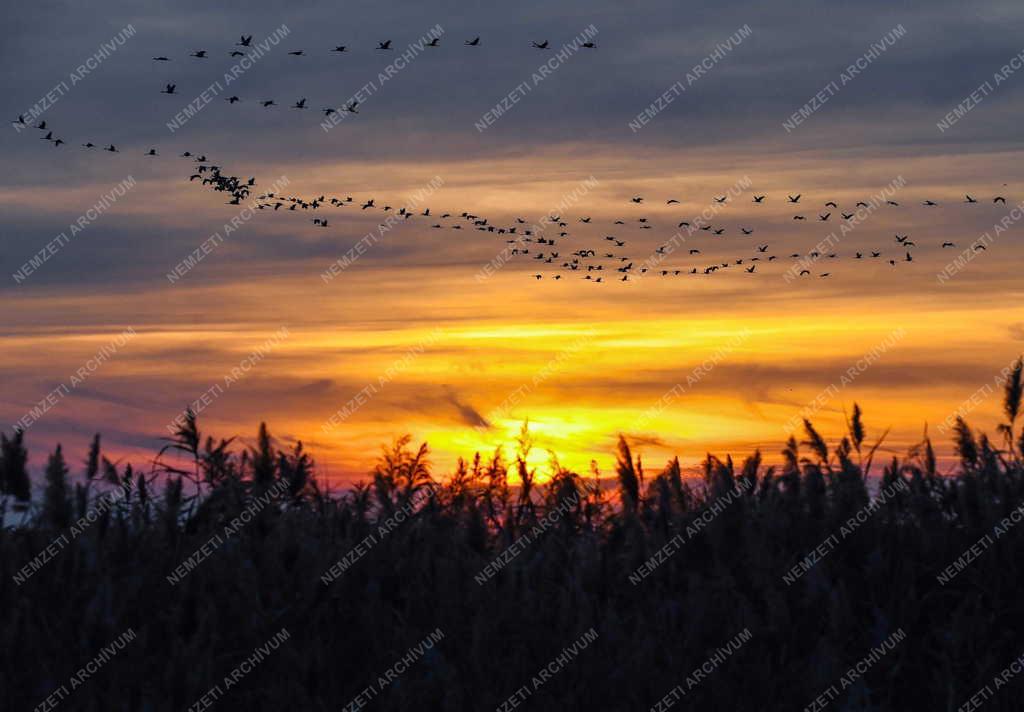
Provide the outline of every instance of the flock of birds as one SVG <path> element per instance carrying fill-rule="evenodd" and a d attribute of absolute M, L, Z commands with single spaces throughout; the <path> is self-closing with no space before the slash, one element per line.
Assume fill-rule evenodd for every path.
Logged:
<path fill-rule="evenodd" d="M 549 276 L 555 280 L 572 275 L 595 284 L 613 280 L 627 282 L 651 271 L 665 277 L 716 273 L 728 270 L 756 274 L 760 265 L 777 261 L 781 255 L 769 251 L 769 243 L 755 244 L 756 251 L 726 260 L 704 258 L 698 247 L 685 247 L 687 259 L 698 262 L 681 268 L 660 267 L 677 248 L 667 241 L 641 258 L 628 252 L 627 246 L 634 241 L 610 234 L 595 246 L 572 245 L 570 252 L 563 245 L 572 238 L 569 222 L 560 216 L 549 216 L 548 223 L 555 230 L 538 230 L 521 216 L 506 224 L 492 223 L 490 219 L 468 211 L 434 214 L 428 207 L 415 214 L 404 206 L 396 210 L 389 204 L 379 204 L 374 197 L 357 201 L 351 196 L 306 198 L 266 192 L 254 197 L 257 210 L 316 211 L 328 206 L 339 208 L 358 206 L 361 211 L 378 210 L 408 220 L 415 216 L 429 219 L 431 229 L 475 230 L 504 237 L 509 255 L 534 261 L 539 268 L 554 270 Z M 188 179 L 228 195 L 227 205 L 240 205 L 251 198 L 257 180 L 227 174 L 203 154 L 186 151 L 181 155 L 196 164 Z M 853 260 L 885 259 L 892 266 L 915 261 L 912 250 L 918 244 L 907 235 L 896 234 L 889 247 L 875 247 L 852 252 Z M 829 223 L 858 220 L 857 210 L 878 207 L 860 200 L 851 208 L 843 209 L 832 199 L 808 215 L 798 212 L 791 217 L 794 222 Z M 748 238 L 756 231 L 748 225 L 733 227 L 683 220 L 674 225 L 676 230 L 685 228 L 691 236 L 703 231 L 709 237 L 722 237 L 733 232 Z M 795 277 L 812 277 L 811 267 L 823 260 L 837 260 L 840 256 L 835 252 L 811 251 L 805 254 L 791 253 L 787 257 L 799 261 L 790 268 Z M 32 125 L 21 116 L 13 123 L 21 129 L 31 125 L 46 133 L 39 138 L 59 147 L 65 144 L 44 121 Z M 632 224 L 642 230 L 655 229 L 655 224 L 646 216 L 613 220 L 614 233 Z M 787 195 L 787 204 L 798 211 L 804 206 L 801 194 Z M 310 218 L 314 227 L 329 228 L 330 222 L 327 216 Z M 738 199 L 725 195 L 713 198 L 718 207 Z M 768 196 L 754 193 L 751 203 L 763 206 Z M 246 48 L 251 46 L 252 35 L 243 35 L 237 45 Z M 643 196 L 634 196 L 630 202 L 634 207 L 647 205 Z M 926 208 L 940 208 L 938 201 L 928 199 L 920 204 Z M 391 51 L 391 40 L 378 43 L 379 51 Z M 190 56 L 197 59 L 207 58 L 207 50 L 196 50 Z M 968 193 L 961 202 L 974 205 L 980 201 Z M 1006 197 L 999 195 L 990 198 L 993 204 L 1006 204 Z M 587 226 L 593 222 L 590 217 L 582 216 L 574 221 Z M 464 43 L 472 48 L 481 45 L 479 36 Z M 100 147 L 89 140 L 80 146 L 91 151 Z M 121 153 L 112 142 L 99 150 Z M 816 272 L 819 278 L 829 278 L 833 273 L 828 269 Z M 679 198 L 667 198 L 665 206 L 681 205 Z M 549 49 L 548 41 L 532 43 L 536 49 Z M 891 199 L 884 202 L 887 207 L 900 208 L 900 202 Z M 176 85 L 168 84 L 162 93 L 176 94 Z M 154 147 L 142 154 L 151 158 L 160 155 Z M 968 248 L 977 252 L 986 248 L 976 241 Z M 532 278 L 542 280 L 546 274 L 530 270 Z M 941 242 L 942 249 L 957 247 L 953 241 Z M 331 52 L 348 52 L 348 47 L 339 44 Z M 305 98 L 296 102 L 294 108 L 305 109 Z M 304 56 L 305 50 L 291 50 L 289 55 Z M 425 45 L 436 48 L 440 41 L 436 38 Z M 357 113 L 354 103 L 343 110 Z M 273 100 L 264 100 L 263 106 L 274 106 Z M 238 97 L 227 97 L 230 104 L 239 101 Z M 171 61 L 162 55 L 153 61 Z M 238 49 L 231 52 L 232 56 L 243 54 Z M 593 49 L 593 42 L 582 45 Z"/>
<path fill-rule="evenodd" d="M 309 198 L 266 192 L 255 197 L 256 210 L 317 211 L 328 206 L 336 208 L 357 207 L 362 211 L 374 209 L 393 214 L 405 220 L 415 217 L 429 218 L 431 229 L 473 230 L 503 236 L 510 256 L 526 258 L 555 271 L 550 277 L 557 281 L 570 274 L 579 274 L 583 280 L 598 283 L 614 280 L 625 282 L 652 271 L 664 277 L 715 273 L 736 267 L 748 274 L 757 274 L 759 263 L 774 263 L 781 255 L 769 251 L 769 243 L 755 244 L 756 250 L 746 256 L 679 268 L 655 268 L 677 250 L 667 241 L 641 259 L 624 251 L 630 240 L 607 234 L 603 242 L 594 247 L 580 246 L 563 256 L 559 246 L 573 237 L 569 222 L 560 215 L 549 216 L 548 223 L 554 231 L 537 230 L 524 218 L 518 217 L 508 224 L 493 224 L 490 219 L 467 211 L 434 213 L 428 207 L 417 213 L 404 207 L 396 208 L 373 197 L 357 201 L 352 196 L 340 197 L 317 196 Z M 204 154 L 186 151 L 180 155 L 196 164 L 189 178 L 229 197 L 227 205 L 240 205 L 251 197 L 256 177 L 243 178 L 225 173 Z M 888 251 L 883 247 L 854 251 L 851 256 L 856 260 L 884 259 L 893 267 L 902 262 L 914 262 L 912 250 L 918 244 L 908 236 L 896 233 Z M 843 210 L 837 202 L 829 200 L 808 216 L 801 212 L 792 215 L 792 221 L 822 223 L 857 220 L 857 210 L 871 208 L 868 202 L 858 200 L 850 211 Z M 683 220 L 674 225 L 675 230 L 686 229 L 689 234 L 705 233 L 709 237 L 722 237 L 730 233 L 749 238 L 756 230 L 746 224 L 733 229 L 723 225 Z M 794 274 L 799 277 L 813 277 L 810 267 L 822 260 L 835 260 L 841 256 L 835 252 L 812 251 L 805 254 L 793 253 L 787 255 L 803 266 Z M 613 220 L 615 232 L 632 223 L 641 230 L 654 230 L 655 224 L 647 217 Z M 44 121 L 35 127 L 47 133 L 39 138 L 58 145 L 64 141 L 55 137 Z M 331 220 L 327 216 L 310 218 L 314 227 L 329 228 Z M 786 195 L 786 205 L 804 206 L 802 194 Z M 685 249 L 688 259 L 701 260 L 701 249 L 693 247 Z M 737 200 L 728 196 L 715 196 L 712 201 L 718 206 Z M 764 205 L 767 195 L 752 194 L 752 205 Z M 632 206 L 646 206 L 645 197 L 635 196 L 629 201 Z M 920 204 L 926 208 L 939 208 L 940 202 L 928 199 Z M 967 193 L 961 203 L 971 205 L 981 202 Z M 575 222 L 582 225 L 594 224 L 591 217 L 581 216 Z M 1006 196 L 998 195 L 991 198 L 993 204 L 1006 204 Z M 886 207 L 899 208 L 902 203 L 891 199 L 884 202 Z M 985 250 L 986 246 L 975 241 L 970 248 L 977 252 Z M 113 143 L 101 150 L 113 153 L 121 152 Z M 668 198 L 665 206 L 680 205 L 680 199 Z M 817 272 L 819 279 L 832 276 L 832 270 Z M 957 247 L 951 240 L 940 243 L 943 249 Z M 161 155 L 154 148 L 141 155 L 152 157 Z M 534 272 L 531 277 L 538 280 L 545 278 L 544 272 Z M 98 148 L 91 141 L 81 145 L 88 150 Z M 16 124 L 28 126 L 20 116 Z"/>
<path fill-rule="evenodd" d="M 358 101 L 352 100 L 342 107 L 324 107 L 320 110 L 327 116 L 344 112 L 357 113 Z M 241 35 L 240 39 L 234 46 L 248 49 L 252 47 L 253 35 Z M 391 39 L 377 42 L 376 51 L 389 52 L 394 50 Z M 160 93 L 171 95 L 178 94 L 177 83 L 166 83 Z M 532 41 L 531 47 L 538 50 L 548 50 L 552 48 L 548 39 L 540 42 Z M 187 55 L 194 59 L 206 59 L 211 56 L 207 50 L 196 50 Z M 424 48 L 440 48 L 441 37 L 433 37 L 428 41 L 423 43 Z M 307 98 L 298 98 L 291 106 L 292 109 L 303 110 L 307 108 Z M 349 45 L 336 45 L 327 53 L 338 54 L 350 52 Z M 481 47 L 481 36 L 466 40 L 462 43 L 468 47 Z M 264 108 L 277 107 L 278 103 L 273 99 L 261 99 L 257 102 Z M 287 51 L 287 56 L 304 57 L 308 54 L 303 48 Z M 588 41 L 579 44 L 581 48 L 593 50 L 597 48 L 596 42 Z M 236 104 L 244 101 L 239 97 L 233 95 L 224 99 L 230 104 Z M 231 57 L 244 57 L 245 51 L 234 49 L 227 53 Z M 167 62 L 172 60 L 167 56 L 156 56 L 151 59 L 157 62 Z"/>
<path fill-rule="evenodd" d="M 242 34 L 234 46 L 248 49 L 252 48 L 253 35 L 246 35 Z M 375 50 L 380 51 L 393 51 L 393 40 L 388 39 L 377 43 Z M 541 42 L 531 41 L 531 47 L 540 50 L 546 50 L 551 49 L 550 40 L 545 40 Z M 193 50 L 188 56 L 197 59 L 206 59 L 210 56 L 207 50 Z M 336 45 L 327 53 L 336 54 L 350 52 L 348 45 Z M 438 48 L 441 41 L 440 37 L 432 37 L 429 41 L 423 43 L 423 47 Z M 464 41 L 464 45 L 470 47 L 481 47 L 481 36 L 472 39 Z M 286 52 L 290 56 L 300 57 L 307 56 L 305 49 L 297 49 Z M 234 49 L 227 53 L 229 57 L 241 57 L 245 55 L 245 51 Z M 580 44 L 581 47 L 588 49 L 596 49 L 596 43 L 589 41 Z M 171 57 L 163 56 L 155 56 L 152 61 L 171 61 Z"/>

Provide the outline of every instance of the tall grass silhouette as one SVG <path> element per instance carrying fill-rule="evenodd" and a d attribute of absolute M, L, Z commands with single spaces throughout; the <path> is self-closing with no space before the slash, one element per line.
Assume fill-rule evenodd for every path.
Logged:
<path fill-rule="evenodd" d="M 859 408 L 854 407 L 844 435 L 832 445 L 806 420 L 804 440 L 788 439 L 779 465 L 765 466 L 759 452 L 740 463 L 707 455 L 699 478 L 685 477 L 677 459 L 649 474 L 620 437 L 616 464 L 617 491 L 604 486 L 597 470 L 582 476 L 553 461 L 551 478 L 542 484 L 527 463 L 530 441 L 525 429 L 515 454 L 462 459 L 448 476 L 435 477 L 427 448 L 404 437 L 384 449 L 367 482 L 333 493 L 315 479 L 315 465 L 300 443 L 288 452 L 278 448 L 263 425 L 252 448 L 203 436 L 192 413 L 145 473 L 104 458 L 97 435 L 75 484 L 60 447 L 48 457 L 43 494 L 31 507 L 25 438 L 20 432 L 2 439 L 2 510 L 18 515 L 19 524 L 0 529 L 0 684 L 7 709 L 32 709 L 126 629 L 136 632 L 130 647 L 70 693 L 67 710 L 185 710 L 276 632 L 287 629 L 288 639 L 214 705 L 226 709 L 341 710 L 418 642 L 440 629 L 444 637 L 367 704 L 367 709 L 493 710 L 591 627 L 598 638 L 522 704 L 537 709 L 602 710 L 650 709 L 735 634 L 748 628 L 752 637 L 678 703 L 682 709 L 803 710 L 895 631 L 905 631 L 905 640 L 843 689 L 833 704 L 837 710 L 955 710 L 1024 651 L 1023 528 L 1005 525 L 1024 503 L 1024 432 L 1018 426 L 1022 392 L 1020 363 L 1006 385 L 998 443 L 957 421 L 955 472 L 941 474 L 928 436 L 903 457 L 876 464 L 881 437 L 870 439 Z M 1021 682 L 1015 677 L 986 704 L 986 710 L 1017 709 Z M 167 578 L 214 537 L 221 542 L 174 584 Z M 838 543 L 796 577 L 786 575 L 831 536 Z M 992 543 L 952 576 L 950 567 L 988 535 Z M 62 535 L 68 542 L 35 569 L 29 564 Z M 872 500 L 876 488 L 892 495 Z"/>

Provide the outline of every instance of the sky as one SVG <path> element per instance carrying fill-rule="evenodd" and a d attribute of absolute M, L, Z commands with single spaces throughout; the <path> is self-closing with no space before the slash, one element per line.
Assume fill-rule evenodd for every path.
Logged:
<path fill-rule="evenodd" d="M 854 401 L 864 409 L 870 440 L 890 428 L 882 452 L 901 454 L 928 430 L 948 455 L 948 419 L 957 412 L 991 433 L 999 419 L 999 375 L 1024 348 L 1017 259 L 1024 185 L 1019 179 L 1024 5 L 992 0 L 966 6 L 958 2 L 631 3 L 585 2 L 494 4 L 430 2 L 309 4 L 105 2 L 102 14 L 78 3 L 17 4 L 9 9 L 0 59 L 8 120 L 35 115 L 67 143 L 55 149 L 35 127 L 0 130 L 0 296 L 5 306 L 0 324 L 0 425 L 25 423 L 33 467 L 60 441 L 74 460 L 98 431 L 108 452 L 145 467 L 185 406 L 196 403 L 203 432 L 249 443 L 264 420 L 283 448 L 302 440 L 327 478 L 342 485 L 365 476 L 383 445 L 406 433 L 429 443 L 439 472 L 460 456 L 511 448 L 525 420 L 535 440 L 531 462 L 544 470 L 552 452 L 576 471 L 610 471 L 616 438 L 623 433 L 654 469 L 674 454 L 691 467 L 708 453 L 739 456 L 760 448 L 773 458 L 796 423 L 806 415 L 835 443 Z M 674 251 L 646 275 L 595 284 L 550 264 L 508 253 L 507 234 L 431 227 L 440 213 L 481 215 L 500 227 L 560 215 L 559 262 L 579 248 L 606 249 L 613 234 L 638 266 L 668 244 Z M 249 211 L 188 179 L 197 164 L 182 152 L 205 155 L 227 174 L 257 178 L 255 190 L 311 198 L 322 194 L 433 213 L 378 229 L 387 213 L 353 206 L 316 211 L 329 227 L 314 226 L 310 211 Z M 241 34 L 277 41 L 227 84 Z M 360 109 L 325 132 L 321 107 L 344 107 L 357 96 Z M 822 243 L 826 254 L 796 279 L 789 266 Z M 739 259 L 745 262 L 712 274 L 659 275 Z M 883 195 L 840 233 L 839 213 Z M 726 230 L 722 236 L 677 228 L 698 219 Z M 598 47 L 558 51 L 585 33 Z M 893 236 L 906 234 L 915 244 L 911 263 Z M 47 258 L 26 274 L 22 267 L 46 248 Z M 779 259 L 742 272 L 758 254 Z M 186 122 L 174 120 L 191 103 L 202 105 Z M 439 47 L 415 45 L 432 30 Z M 203 259 L 180 268 L 199 249 Z"/>

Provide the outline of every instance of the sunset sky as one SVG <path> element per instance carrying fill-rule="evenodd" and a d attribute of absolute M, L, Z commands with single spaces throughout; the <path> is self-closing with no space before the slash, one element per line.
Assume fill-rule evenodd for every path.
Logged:
<path fill-rule="evenodd" d="M 444 2 L 377 4 L 184 3 L 112 2 L 101 15 L 78 3 L 17 4 L 9 9 L 10 39 L 0 49 L 7 119 L 14 120 L 63 82 L 68 87 L 37 117 L 67 143 L 56 150 L 35 127 L 0 130 L 2 230 L 0 423 L 7 431 L 51 393 L 53 401 L 26 434 L 34 469 L 58 441 L 79 461 L 93 432 L 101 432 L 108 452 L 145 466 L 181 409 L 208 394 L 199 422 L 204 432 L 249 442 L 264 419 L 283 447 L 302 439 L 325 475 L 339 484 L 363 477 L 384 445 L 403 433 L 429 443 L 442 473 L 459 456 L 511 447 L 525 418 L 536 438 L 534 463 L 545 468 L 549 450 L 583 473 L 593 458 L 608 473 L 617 434 L 625 434 L 653 468 L 674 454 L 692 466 L 707 453 L 743 455 L 759 447 L 774 458 L 795 419 L 807 414 L 834 442 L 854 401 L 864 409 L 871 439 L 891 426 L 886 452 L 904 453 L 926 427 L 950 451 L 940 425 L 959 408 L 977 426 L 993 431 L 1000 411 L 999 372 L 1024 350 L 1019 268 L 1022 200 L 1020 118 L 1024 103 L 1020 2 L 790 3 L 785 11 L 758 3 L 597 2 L 489 4 Z M 257 178 L 257 193 L 284 176 L 284 195 L 369 198 L 398 208 L 419 197 L 415 211 L 473 213 L 503 227 L 556 212 L 568 225 L 559 262 L 579 248 L 607 249 L 606 234 L 619 237 L 638 266 L 704 210 L 726 234 L 685 233 L 659 269 L 686 269 L 756 256 L 760 244 L 779 259 L 748 275 L 737 266 L 714 273 L 594 283 L 523 256 L 500 260 L 508 237 L 420 217 L 399 223 L 330 280 L 321 275 L 382 222 L 382 211 L 324 207 L 327 229 L 312 225 L 312 211 L 259 211 L 227 236 L 223 228 L 241 209 L 188 177 L 196 166 L 183 153 L 205 154 L 227 174 Z M 817 220 L 830 199 L 847 212 L 898 182 L 892 205 L 875 208 L 802 278 L 786 280 L 792 253 L 805 254 L 840 227 L 838 209 L 828 223 Z M 167 122 L 236 63 L 228 54 L 243 33 L 260 42 L 284 25 L 287 35 L 176 131 Z M 133 186 L 23 279 L 14 273 L 126 179 Z M 592 25 L 597 49 L 573 51 L 538 83 L 537 68 Z M 325 133 L 320 107 L 343 107 L 368 82 L 375 86 L 355 113 Z M 422 49 L 384 82 L 378 77 L 395 58 L 436 26 L 441 46 Z M 73 85 L 69 75 L 128 26 L 131 34 Z M 678 81 L 685 87 L 638 131 L 629 125 Z M 217 246 L 173 282 L 166 275 L 218 232 Z M 979 239 L 987 247 L 944 281 L 936 275 Z M 904 29 L 851 78 L 843 74 L 897 27 Z M 516 101 L 483 131 L 477 122 L 523 83 Z M 783 126 L 816 96 L 827 96 L 798 126 Z M 708 56 L 745 26 L 747 36 L 709 63 Z M 914 240 L 913 261 L 906 263 L 896 233 Z M 693 82 L 686 76 L 703 62 L 711 67 Z M 390 38 L 395 52 L 373 50 Z M 875 249 L 883 258 L 854 260 Z"/>

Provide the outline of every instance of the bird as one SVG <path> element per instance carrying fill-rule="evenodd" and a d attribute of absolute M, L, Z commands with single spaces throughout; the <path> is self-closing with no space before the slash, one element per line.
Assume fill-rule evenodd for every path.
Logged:
<path fill-rule="evenodd" d="M 169 94 L 175 94 L 176 84 L 170 84 L 170 83 L 166 85 L 165 89 L 160 92 L 171 95 Z"/>
<path fill-rule="evenodd" d="M 286 54 L 293 56 L 304 56 L 304 50 L 297 50 L 293 51 L 290 51 Z"/>
<path fill-rule="evenodd" d="M 388 41 L 379 42 L 377 48 L 379 50 L 391 50 L 391 40 L 386 40 Z"/>
<path fill-rule="evenodd" d="M 439 45 L 439 39 L 441 39 L 437 37 L 433 37 L 430 42 L 428 42 L 423 46 L 428 47 L 438 47 Z"/>
<path fill-rule="evenodd" d="M 790 203 L 798 203 L 801 197 L 801 194 L 797 194 L 796 196 L 788 195 L 787 196 L 789 200 Z"/>
<path fill-rule="evenodd" d="M 103 149 L 109 152 L 119 152 L 113 144 L 112 144 L 107 147 L 107 148 Z"/>
<path fill-rule="evenodd" d="M 240 40 L 236 45 L 238 46 L 249 47 L 253 37 L 253 35 L 241 35 Z"/>
<path fill-rule="evenodd" d="M 741 227 L 741 231 L 744 235 L 748 235 L 752 234 L 753 230 L 747 228 Z"/>
<path fill-rule="evenodd" d="M 936 206 L 939 204 L 931 200 L 925 200 L 922 204 L 922 205 L 927 206 Z"/>
<path fill-rule="evenodd" d="M 156 156 L 160 155 L 155 151 L 157 150 L 152 148 L 144 155 L 151 156 Z"/>
<path fill-rule="evenodd" d="M 978 201 L 968 194 L 965 194 L 965 202 L 968 203 L 977 203 Z"/>
<path fill-rule="evenodd" d="M 154 61 L 170 61 L 168 57 L 164 56 L 158 56 L 151 59 Z"/>
<path fill-rule="evenodd" d="M 764 195 L 754 195 L 753 198 L 753 202 L 758 204 L 762 203 L 766 196 Z"/>
<path fill-rule="evenodd" d="M 827 221 L 830 217 L 831 213 L 825 213 L 823 214 L 819 214 L 819 220 L 822 221 Z"/>
<path fill-rule="evenodd" d="M 643 202 L 643 198 L 638 196 L 632 198 L 632 202 L 636 204 L 639 204 Z"/>
<path fill-rule="evenodd" d="M 347 46 L 343 45 L 339 45 L 330 51 L 340 53 L 348 51 L 347 50 Z"/>
<path fill-rule="evenodd" d="M 746 272 L 749 273 L 754 273 L 755 269 L 756 269 L 756 265 L 751 265 L 750 267 L 746 268 Z"/>
<path fill-rule="evenodd" d="M 236 50 L 229 52 L 229 57 L 240 57 L 244 56 L 244 52 Z"/>
<path fill-rule="evenodd" d="M 995 196 L 997 197 L 993 198 L 993 203 L 1001 203 L 1005 204 L 1006 203 L 1006 199 L 1002 196 Z"/>
<path fill-rule="evenodd" d="M 274 100 L 265 100 L 261 102 L 262 106 L 266 108 L 267 107 L 274 106 L 276 105 Z"/>
<path fill-rule="evenodd" d="M 92 142 L 88 142 L 81 145 L 86 148 L 91 149 L 95 147 L 95 144 L 91 143 Z"/>
<path fill-rule="evenodd" d="M 944 248 L 951 247 L 955 247 L 955 243 L 947 241 L 942 243 L 941 247 Z"/>
<path fill-rule="evenodd" d="M 722 196 L 718 197 L 715 197 L 714 199 L 716 203 L 721 204 L 725 203 L 727 199 L 727 196 Z"/>
<path fill-rule="evenodd" d="M 581 47 L 591 49 L 596 49 L 596 45 L 593 41 L 589 41 L 587 42 L 582 43 Z"/>
<path fill-rule="evenodd" d="M 306 108 L 305 105 L 306 99 L 302 98 L 295 103 L 292 108 L 298 109 L 302 109 Z"/>
<path fill-rule="evenodd" d="M 535 42 L 535 41 L 531 43 L 533 48 L 542 49 L 548 49 L 549 43 L 546 39 L 544 42 L 540 43 Z"/>
<path fill-rule="evenodd" d="M 668 199 L 670 200 L 666 201 L 666 204 L 679 204 L 680 201 L 676 199 Z"/>
<path fill-rule="evenodd" d="M 229 102 L 228 103 L 232 104 L 236 103 L 240 101 L 239 97 L 235 96 L 232 96 L 225 99 Z"/>
<path fill-rule="evenodd" d="M 479 46 L 481 37 L 477 36 L 472 40 L 467 40 L 463 43 L 467 46 Z"/>
<path fill-rule="evenodd" d="M 834 201 L 829 201 L 825 203 L 826 208 L 827 207 L 831 207 L 837 210 L 838 206 Z"/>
<path fill-rule="evenodd" d="M 57 138 L 54 142 L 54 147 L 58 147 L 63 144 L 66 143 L 61 139 Z"/>
<path fill-rule="evenodd" d="M 199 50 L 194 52 L 189 56 L 193 57 L 198 58 L 206 58 L 206 50 Z"/>

